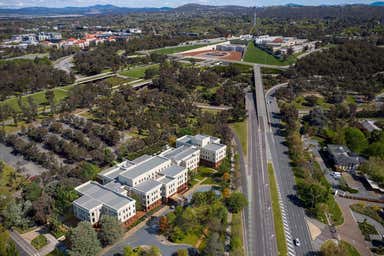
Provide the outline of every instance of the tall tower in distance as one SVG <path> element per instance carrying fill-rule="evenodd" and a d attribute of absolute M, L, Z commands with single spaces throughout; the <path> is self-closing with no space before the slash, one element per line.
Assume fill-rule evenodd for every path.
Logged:
<path fill-rule="evenodd" d="M 255 0 L 254 13 L 253 22 L 254 34 L 256 35 L 257 30 L 256 29 L 256 21 L 257 23 L 256 16 L 256 2 Z"/>

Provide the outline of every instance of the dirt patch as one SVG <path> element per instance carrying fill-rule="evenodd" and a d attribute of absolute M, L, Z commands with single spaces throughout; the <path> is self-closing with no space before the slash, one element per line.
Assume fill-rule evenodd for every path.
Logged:
<path fill-rule="evenodd" d="M 187 56 L 191 57 L 195 56 L 196 57 L 212 59 L 227 60 L 231 60 L 240 61 L 242 57 L 242 53 L 241 52 L 229 51 L 221 51 L 209 50 L 205 50 L 203 51 L 197 51 L 195 52 L 185 53 L 182 55 L 187 57 Z"/>
<path fill-rule="evenodd" d="M 311 222 L 312 221 L 306 220 L 311 236 L 311 239 L 314 240 L 321 234 L 321 229 Z"/>

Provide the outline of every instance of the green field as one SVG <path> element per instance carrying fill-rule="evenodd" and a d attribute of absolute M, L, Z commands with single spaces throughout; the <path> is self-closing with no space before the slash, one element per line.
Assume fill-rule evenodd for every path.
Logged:
<path fill-rule="evenodd" d="M 119 74 L 125 76 L 138 79 L 144 78 L 145 74 L 145 71 L 149 68 L 158 68 L 159 66 L 159 64 L 152 64 L 154 65 L 149 65 L 132 68 L 128 70 L 126 70 L 119 72 Z"/>
<path fill-rule="evenodd" d="M 270 190 L 272 202 L 273 215 L 274 219 L 274 223 L 276 236 L 278 251 L 278 255 L 287 255 L 287 251 L 286 242 L 283 223 L 282 218 L 282 216 L 279 203 L 279 199 L 276 180 L 275 181 L 275 176 L 272 164 L 268 162 L 268 171 L 270 186 Z"/>
<path fill-rule="evenodd" d="M 151 51 L 151 53 L 164 54 L 172 54 L 186 51 L 190 50 L 195 49 L 206 46 L 207 45 L 185 45 L 187 46 L 183 46 L 169 47 L 163 48 Z"/>
<path fill-rule="evenodd" d="M 230 126 L 235 132 L 239 138 L 241 145 L 243 153 L 245 156 L 247 153 L 247 141 L 248 137 L 247 132 L 247 121 L 242 121 L 244 122 L 239 122 L 230 124 Z"/>
<path fill-rule="evenodd" d="M 24 104 L 28 104 L 28 100 L 27 99 L 29 96 L 33 98 L 34 103 L 38 105 L 39 106 L 48 105 L 48 103 L 45 97 L 45 90 L 39 92 L 24 96 L 22 96 L 22 101 Z M 58 103 L 67 97 L 70 90 L 73 86 L 74 85 L 69 85 L 67 86 L 61 87 L 57 87 L 53 89 L 55 96 L 55 102 Z M 18 100 L 16 96 L 11 98 L 4 101 L 0 102 L 0 104 L 7 104 L 15 110 L 20 112 L 20 108 L 18 104 Z"/>
<path fill-rule="evenodd" d="M 260 49 L 255 46 L 253 42 L 249 42 L 247 50 L 244 59 L 245 62 L 249 62 L 261 64 L 273 65 L 280 66 L 284 66 L 292 64 L 295 62 L 296 58 L 294 55 L 288 57 L 287 60 L 283 61 Z"/>

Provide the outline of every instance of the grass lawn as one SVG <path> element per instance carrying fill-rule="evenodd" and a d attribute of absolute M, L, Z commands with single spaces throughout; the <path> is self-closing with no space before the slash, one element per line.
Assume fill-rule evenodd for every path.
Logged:
<path fill-rule="evenodd" d="M 351 256 L 360 256 L 360 253 L 350 244 L 342 240 L 343 241 L 340 241 L 346 248 L 348 252 L 348 255 Z"/>
<path fill-rule="evenodd" d="M 244 122 L 238 122 L 230 124 L 231 127 L 235 132 L 239 138 L 241 145 L 243 153 L 245 156 L 247 153 L 247 142 L 248 138 L 247 129 L 247 121 L 242 121 Z"/>
<path fill-rule="evenodd" d="M 119 74 L 125 76 L 138 79 L 143 78 L 144 78 L 145 72 L 148 68 L 158 68 L 159 66 L 159 64 L 152 64 L 154 65 L 149 65 L 136 67 L 126 70 L 119 72 Z"/>
<path fill-rule="evenodd" d="M 27 99 L 29 96 L 33 98 L 34 103 L 38 105 L 39 106 L 48 105 L 48 103 L 45 96 L 45 90 L 39 92 L 24 96 L 22 96 L 22 100 L 23 104 L 28 104 L 28 100 Z M 58 103 L 67 97 L 70 89 L 74 86 L 73 85 L 69 85 L 67 86 L 54 88 L 53 91 L 55 95 L 55 102 Z M 13 97 L 4 101 L 0 102 L 0 104 L 7 104 L 15 110 L 17 111 L 21 111 L 19 106 L 17 97 Z"/>
<path fill-rule="evenodd" d="M 280 209 L 278 193 L 276 179 L 275 181 L 275 176 L 272 164 L 268 162 L 268 171 L 270 186 L 270 192 L 272 201 L 272 205 L 274 221 L 275 230 L 278 250 L 278 254 L 281 255 L 287 255 L 286 239 L 285 236 L 283 223 L 282 218 L 281 209 Z"/>
<path fill-rule="evenodd" d="M 185 237 L 182 239 L 176 241 L 176 243 L 185 244 L 189 244 L 193 246 L 195 246 L 196 242 L 199 240 L 200 236 L 194 233 L 187 233 Z"/>
<path fill-rule="evenodd" d="M 284 66 L 292 64 L 296 61 L 296 57 L 293 55 L 288 57 L 287 60 L 283 61 L 256 47 L 253 42 L 249 42 L 247 50 L 244 59 L 245 62 L 249 62 L 263 64 L 271 65 Z"/>
<path fill-rule="evenodd" d="M 41 235 L 39 235 L 31 241 L 31 245 L 38 250 L 39 250 L 44 247 L 44 246 L 48 244 L 48 242 L 45 236 L 44 236 L 40 234 Z"/>
<path fill-rule="evenodd" d="M 164 54 L 172 54 L 186 51 L 199 48 L 206 46 L 207 45 L 186 45 L 184 46 L 168 47 L 155 50 L 151 51 L 151 53 Z"/>

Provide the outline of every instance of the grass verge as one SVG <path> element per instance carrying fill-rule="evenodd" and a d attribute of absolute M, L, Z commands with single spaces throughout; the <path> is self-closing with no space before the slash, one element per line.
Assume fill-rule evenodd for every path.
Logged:
<path fill-rule="evenodd" d="M 232 215 L 231 232 L 231 247 L 230 249 L 231 255 L 235 255 L 242 256 L 244 255 L 244 248 L 243 235 L 243 231 L 242 218 L 241 213 L 236 213 Z"/>
<path fill-rule="evenodd" d="M 242 150 L 244 155 L 247 155 L 247 142 L 248 138 L 247 127 L 248 122 L 246 121 L 242 121 L 244 122 L 238 122 L 230 124 L 231 127 L 235 132 L 239 138 L 241 144 Z"/>
<path fill-rule="evenodd" d="M 271 163 L 268 163 L 268 172 L 270 184 L 270 189 L 271 197 L 274 222 L 276 237 L 278 250 L 278 254 L 281 255 L 287 255 L 286 239 L 285 236 L 283 223 L 282 218 L 282 216 L 279 203 L 279 199 L 276 180 L 275 177 L 273 167 Z"/>

